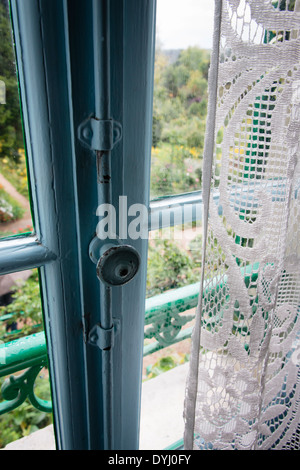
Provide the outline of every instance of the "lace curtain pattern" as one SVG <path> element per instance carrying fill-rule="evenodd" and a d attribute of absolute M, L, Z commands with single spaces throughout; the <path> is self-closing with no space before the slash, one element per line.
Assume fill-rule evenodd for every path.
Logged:
<path fill-rule="evenodd" d="M 205 219 L 203 229 L 203 257 L 202 276 L 196 324 L 193 332 L 191 361 L 186 393 L 185 412 L 185 449 L 287 449 L 300 448 L 300 242 L 300 0 L 216 0 L 214 41 L 209 80 L 210 98 L 204 159 L 203 194 Z"/>

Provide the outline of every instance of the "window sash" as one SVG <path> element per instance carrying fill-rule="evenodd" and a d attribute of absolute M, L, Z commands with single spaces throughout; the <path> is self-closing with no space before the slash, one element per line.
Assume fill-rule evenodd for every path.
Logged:
<path fill-rule="evenodd" d="M 87 342 L 87 332 L 100 319 L 99 284 L 93 264 L 88 255 L 88 246 L 96 226 L 96 165 L 91 151 L 83 148 L 77 138 L 78 125 L 94 110 L 95 105 L 93 68 L 91 62 L 93 45 L 92 28 L 92 1 L 30 0 L 23 2 L 12 0 L 11 5 L 14 30 L 31 193 L 36 232 L 33 236 L 0 241 L 0 270 L 2 274 L 38 266 L 40 270 L 45 329 L 51 381 L 56 441 L 58 449 L 103 449 L 105 445 L 105 432 L 103 418 L 102 364 L 100 351 Z M 114 202 L 121 192 L 134 201 L 149 206 L 149 185 L 151 141 L 155 0 L 122 2 L 111 0 L 111 47 L 113 62 L 107 64 L 113 71 L 111 82 L 111 103 L 115 119 L 122 123 L 124 139 L 114 151 L 112 167 L 115 183 L 112 196 Z M 114 294 L 113 311 L 122 325 L 113 351 L 114 375 L 113 399 L 114 411 L 114 446 L 118 449 L 138 449 L 142 359 L 147 255 L 147 240 L 136 240 L 134 244 L 142 259 L 142 268 L 138 277 Z"/>

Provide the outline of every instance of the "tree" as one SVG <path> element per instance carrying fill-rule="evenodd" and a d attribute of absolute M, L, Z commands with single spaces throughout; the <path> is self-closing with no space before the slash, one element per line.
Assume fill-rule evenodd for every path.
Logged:
<path fill-rule="evenodd" d="M 207 108 L 207 80 L 210 57 L 209 51 L 202 50 L 197 47 L 191 47 L 171 55 L 171 51 L 166 53 L 160 49 L 156 51 L 154 86 L 153 127 L 153 147 L 159 147 L 164 144 L 177 145 L 196 148 L 199 156 L 203 150 L 204 136 Z"/>
<path fill-rule="evenodd" d="M 6 99 L 6 104 L 0 104 L 0 157 L 18 158 L 19 154 L 18 149 L 23 147 L 23 139 L 21 119 L 17 78 L 14 52 L 9 14 L 8 8 L 6 0 L 0 0 L 0 80 L 5 83 Z"/>
<path fill-rule="evenodd" d="M 190 47 L 185 50 L 183 50 L 178 59 L 178 65 L 183 65 L 190 71 L 199 70 L 204 78 L 207 80 L 208 78 L 208 72 L 210 60 L 210 55 L 209 51 L 201 49 L 197 47 Z"/>

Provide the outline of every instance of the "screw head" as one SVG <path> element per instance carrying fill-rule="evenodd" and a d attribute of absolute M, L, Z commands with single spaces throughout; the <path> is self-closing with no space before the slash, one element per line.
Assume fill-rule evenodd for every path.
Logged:
<path fill-rule="evenodd" d="M 87 126 L 83 128 L 82 132 L 82 136 L 86 141 L 90 141 L 92 137 L 92 129 L 88 126 Z"/>
<path fill-rule="evenodd" d="M 140 264 L 140 257 L 136 249 L 129 245 L 120 245 L 111 247 L 106 251 L 103 254 L 100 258 L 97 265 L 97 275 L 100 280 L 111 286 L 120 286 L 125 284 L 132 280 L 138 271 Z"/>

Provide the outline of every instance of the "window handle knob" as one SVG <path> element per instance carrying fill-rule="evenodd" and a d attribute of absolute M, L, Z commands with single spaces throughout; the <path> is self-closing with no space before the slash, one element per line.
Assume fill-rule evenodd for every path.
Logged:
<path fill-rule="evenodd" d="M 96 265 L 96 272 L 99 280 L 110 286 L 120 286 L 125 284 L 132 280 L 138 271 L 140 264 L 140 256 L 136 249 L 130 245 L 122 244 L 119 240 L 107 241 L 100 240 L 99 238 L 95 237 L 90 244 L 90 257 Z"/>

